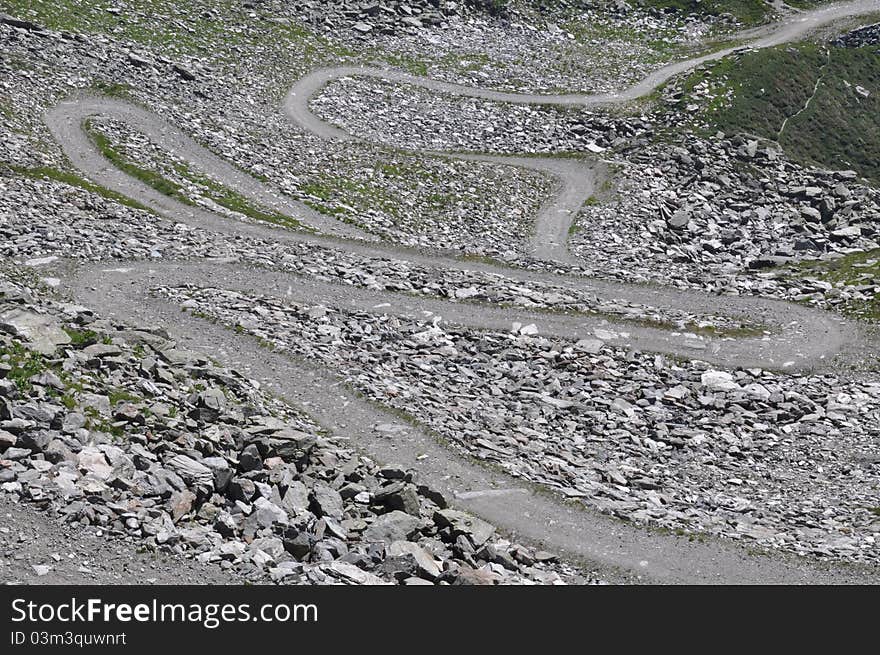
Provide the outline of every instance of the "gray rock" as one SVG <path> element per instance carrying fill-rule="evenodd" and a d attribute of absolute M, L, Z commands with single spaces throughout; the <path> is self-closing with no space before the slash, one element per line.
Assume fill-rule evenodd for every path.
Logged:
<path fill-rule="evenodd" d="M 315 445 L 317 441 L 315 436 L 296 429 L 287 428 L 273 433 L 269 440 L 269 444 L 271 451 L 286 461 L 294 461 L 306 455 Z"/>
<path fill-rule="evenodd" d="M 450 528 L 454 537 L 461 535 L 466 536 L 477 549 L 487 542 L 494 534 L 494 527 L 482 520 L 460 511 L 449 509 L 434 512 L 434 522 L 441 528 Z"/>
<path fill-rule="evenodd" d="M 93 446 L 85 446 L 77 455 L 77 461 L 80 469 L 84 474 L 89 475 L 101 480 L 108 480 L 112 474 L 112 468 L 106 459 L 105 454 Z"/>
<path fill-rule="evenodd" d="M 234 472 L 225 458 L 219 457 L 208 457 L 201 460 L 202 465 L 210 469 L 213 473 L 213 477 L 214 489 L 219 492 L 223 492 L 227 487 L 234 474 Z"/>
<path fill-rule="evenodd" d="M 418 545 L 408 541 L 396 541 L 391 543 L 387 550 L 388 556 L 394 558 L 400 558 L 409 562 L 407 568 L 412 570 L 419 577 L 433 581 L 439 578 L 441 571 L 440 567 L 434 557 Z"/>
<path fill-rule="evenodd" d="M 172 64 L 172 68 L 183 80 L 190 81 L 195 81 L 197 77 L 196 73 L 191 70 L 191 69 L 180 64 Z"/>
<path fill-rule="evenodd" d="M 16 444 L 18 437 L 11 433 L 4 430 L 0 430 L 0 450 L 13 446 Z"/>
<path fill-rule="evenodd" d="M 282 507 L 290 513 L 297 514 L 307 510 L 309 505 L 309 492 L 306 486 L 300 481 L 294 481 L 289 485 L 284 494 L 282 500 Z"/>
<path fill-rule="evenodd" d="M 188 486 L 201 488 L 208 492 L 212 491 L 214 487 L 214 475 L 211 469 L 197 461 L 185 455 L 176 455 L 164 461 L 165 466 L 178 475 Z"/>
<path fill-rule="evenodd" d="M 379 542 L 390 544 L 396 541 L 405 541 L 412 537 L 422 526 L 422 522 L 416 518 L 399 510 L 395 510 L 380 516 L 364 531 L 363 538 L 366 542 Z"/>
<path fill-rule="evenodd" d="M 208 422 L 212 422 L 217 420 L 226 408 L 226 398 L 221 390 L 214 388 L 210 388 L 197 394 L 195 403 L 196 408 L 191 415 L 197 420 Z"/>
<path fill-rule="evenodd" d="M 6 24 L 18 28 L 30 31 L 43 31 L 43 27 L 31 21 L 17 18 L 4 13 L 0 13 L 0 23 Z"/>
<path fill-rule="evenodd" d="M 683 229 L 687 227 L 690 222 L 690 214 L 686 211 L 679 211 L 672 215 L 667 222 L 670 227 L 674 229 Z"/>
<path fill-rule="evenodd" d="M 53 355 L 59 346 L 69 344 L 71 340 L 70 336 L 62 329 L 59 321 L 51 317 L 33 312 L 15 308 L 7 310 L 0 314 L 0 330 L 25 339 L 33 350 L 44 355 Z"/>
<path fill-rule="evenodd" d="M 344 502 L 339 492 L 322 483 L 316 483 L 310 494 L 310 509 L 318 516 L 327 516 L 341 520 L 344 512 Z"/>
<path fill-rule="evenodd" d="M 241 470 L 246 472 L 250 471 L 261 470 L 263 467 L 263 461 L 260 455 L 259 450 L 256 445 L 253 444 L 246 446 L 239 456 L 239 466 Z"/>
<path fill-rule="evenodd" d="M 121 348 L 113 344 L 97 343 L 88 346 L 82 350 L 84 354 L 91 358 L 97 358 L 114 357 L 120 355 L 122 352 Z"/>
<path fill-rule="evenodd" d="M 418 495 L 414 486 L 410 484 L 393 485 L 395 488 L 389 491 L 381 490 L 374 495 L 376 501 L 381 503 L 391 509 L 403 511 L 414 516 L 420 516 L 421 505 Z"/>
<path fill-rule="evenodd" d="M 9 447 L 0 456 L 4 459 L 13 460 L 21 460 L 30 457 L 31 453 L 29 449 L 25 448 Z"/>
<path fill-rule="evenodd" d="M 53 439 L 44 450 L 44 455 L 47 461 L 57 464 L 64 461 L 77 462 L 77 457 L 63 441 L 59 439 Z"/>

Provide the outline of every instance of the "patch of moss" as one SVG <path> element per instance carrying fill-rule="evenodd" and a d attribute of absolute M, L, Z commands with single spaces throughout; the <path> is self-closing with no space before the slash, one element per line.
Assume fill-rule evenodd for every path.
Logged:
<path fill-rule="evenodd" d="M 98 342 L 98 334 L 91 330 L 81 330 L 69 328 L 64 328 L 64 331 L 67 333 L 71 340 L 71 345 L 75 347 L 83 347 L 94 344 Z"/>
<path fill-rule="evenodd" d="M 808 277 L 817 279 L 836 286 L 867 287 L 880 286 L 880 249 L 862 252 L 852 253 L 836 259 L 828 260 L 813 260 L 801 262 L 790 269 L 792 277 L 801 278 Z M 841 309 L 846 316 L 873 323 L 880 323 L 880 295 L 872 295 L 865 300 L 852 300 L 843 305 Z"/>
<path fill-rule="evenodd" d="M 7 345 L 0 346 L 0 359 L 11 366 L 11 370 L 6 375 L 7 379 L 12 380 L 21 391 L 28 391 L 32 386 L 30 378 L 41 373 L 47 369 L 46 359 L 40 353 L 28 349 L 22 345 L 14 342 Z"/>
<path fill-rule="evenodd" d="M 52 180 L 83 189 L 107 199 L 132 208 L 153 213 L 152 210 L 138 202 L 116 192 L 94 183 L 74 173 L 49 167 L 40 167 L 30 168 L 18 166 L 9 166 L 12 171 L 22 176 L 42 180 Z"/>
<path fill-rule="evenodd" d="M 868 178 L 880 181 L 880 53 L 876 47 L 841 48 L 809 42 L 803 42 L 732 55 L 690 75 L 684 82 L 685 102 L 701 105 L 697 118 L 710 134 L 718 130 L 729 134 L 744 133 L 778 141 L 790 158 L 806 163 L 834 169 L 855 169 Z M 696 86 L 707 79 L 714 92 L 710 101 L 693 94 Z"/>

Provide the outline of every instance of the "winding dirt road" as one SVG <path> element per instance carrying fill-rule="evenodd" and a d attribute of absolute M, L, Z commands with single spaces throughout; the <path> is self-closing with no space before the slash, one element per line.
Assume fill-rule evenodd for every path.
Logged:
<path fill-rule="evenodd" d="M 323 425 L 377 459 L 415 469 L 425 481 L 453 494 L 458 506 L 483 517 L 515 537 L 540 544 L 617 579 L 675 582 L 876 582 L 877 570 L 844 566 L 829 568 L 814 562 L 782 556 L 755 556 L 735 545 L 711 539 L 701 542 L 639 529 L 573 505 L 448 450 L 427 430 L 412 426 L 348 390 L 337 375 L 293 357 L 282 356 L 259 347 L 255 340 L 181 313 L 178 307 L 149 294 L 154 286 L 192 283 L 272 294 L 293 293 L 298 300 L 413 317 L 429 310 L 451 322 L 475 328 L 507 329 L 512 322 L 535 323 L 543 334 L 574 338 L 587 335 L 605 320 L 585 315 L 531 314 L 524 310 L 368 291 L 230 263 L 200 261 L 162 264 L 138 262 L 83 266 L 68 262 L 63 284 L 77 300 L 121 321 L 164 325 L 185 346 L 213 356 L 263 382 L 267 387 L 306 409 Z M 306 242 L 374 257 L 397 259 L 425 266 L 492 273 L 525 283 L 534 281 L 589 290 L 599 297 L 694 313 L 707 312 L 766 325 L 772 333 L 754 338 L 705 339 L 695 354 L 692 341 L 667 331 L 622 323 L 620 343 L 646 350 L 702 359 L 719 364 L 803 370 L 830 367 L 832 359 L 865 339 L 856 326 L 831 314 L 759 298 L 723 297 L 515 269 L 457 259 L 447 253 L 426 252 L 378 243 L 369 235 L 328 218 L 262 184 L 194 142 L 188 135 L 146 110 L 114 99 L 79 96 L 63 102 L 46 114 L 46 123 L 73 164 L 95 182 L 134 199 L 173 221 L 233 237 L 247 236 L 279 242 Z M 290 231 L 264 224 L 236 222 L 170 199 L 112 166 L 83 131 L 83 120 L 96 115 L 110 115 L 149 135 L 162 147 L 249 198 L 298 220 L 317 233 Z M 350 75 L 366 75 L 443 92 L 509 102 L 573 105 L 597 105 L 623 102 L 641 96 L 676 74 L 729 53 L 733 48 L 662 68 L 621 94 L 545 96 L 504 93 L 439 82 L 392 71 L 352 67 L 317 70 L 293 86 L 282 108 L 294 124 L 330 140 L 354 138 L 310 113 L 308 100 L 331 80 Z M 589 165 L 569 160 L 467 155 L 469 159 L 504 163 L 549 172 L 560 180 L 556 193 L 543 206 L 537 220 L 533 253 L 545 259 L 569 261 L 564 239 L 571 221 L 593 189 Z M 795 39 L 810 29 L 839 18 L 880 11 L 880 0 L 862 0 L 806 13 L 755 34 L 753 46 L 764 47 Z"/>
<path fill-rule="evenodd" d="M 742 35 L 749 40 L 745 43 L 715 51 L 699 57 L 669 64 L 654 71 L 637 83 L 622 91 L 614 93 L 549 95 L 504 92 L 435 80 L 398 71 L 369 67 L 348 66 L 319 69 L 302 78 L 290 89 L 281 108 L 292 122 L 324 139 L 360 140 L 319 117 L 310 111 L 309 100 L 329 83 L 347 77 L 368 77 L 401 84 L 405 84 L 448 95 L 477 98 L 505 103 L 587 107 L 598 107 L 623 104 L 646 96 L 673 77 L 708 62 L 720 59 L 744 47 L 765 48 L 796 40 L 813 29 L 845 17 L 852 17 L 880 11 L 880 0 L 856 0 L 794 15 L 777 24 L 754 29 Z M 594 188 L 592 168 L 583 162 L 546 158 L 530 158 L 478 155 L 459 156 L 458 158 L 517 166 L 553 175 L 560 183 L 556 193 L 539 212 L 530 244 L 532 254 L 538 258 L 569 263 L 573 261 L 566 246 L 568 229 Z"/>
<path fill-rule="evenodd" d="M 769 333 L 749 338 L 707 338 L 695 340 L 688 335 L 624 322 L 608 327 L 606 318 L 585 314 L 559 315 L 491 306 L 390 293 L 369 293 L 344 285 L 328 285 L 321 289 L 307 279 L 288 274 L 288 284 L 304 302 L 322 303 L 326 297 L 351 298 L 368 295 L 372 301 L 360 303 L 368 312 L 377 304 L 390 305 L 379 310 L 419 316 L 425 310 L 467 327 L 489 329 L 508 329 L 513 322 L 534 323 L 543 334 L 575 338 L 590 336 L 597 327 L 618 335 L 614 342 L 645 350 L 683 357 L 695 357 L 720 365 L 765 367 L 792 371 L 822 368 L 846 345 L 862 340 L 858 327 L 834 315 L 796 305 L 753 297 L 720 297 L 698 292 L 642 286 L 465 261 L 448 256 L 368 241 L 372 237 L 348 225 L 333 220 L 292 199 L 283 196 L 205 149 L 179 130 L 145 109 L 114 99 L 84 96 L 60 103 L 45 116 L 48 127 L 74 165 L 95 182 L 136 200 L 174 221 L 233 238 L 245 236 L 275 242 L 306 242 L 375 258 L 389 258 L 437 269 L 476 271 L 498 275 L 521 283 L 538 282 L 589 291 L 600 299 L 638 304 L 663 312 L 673 310 L 699 316 L 707 312 L 768 329 Z M 267 224 L 231 221 L 206 210 L 181 203 L 132 178 L 107 161 L 82 128 L 83 121 L 96 114 L 120 119 L 153 138 L 160 146 L 247 197 L 295 219 L 322 234 L 292 231 Z M 261 287 L 260 272 L 239 265 L 239 277 Z M 192 268 L 212 271 L 217 264 L 200 262 Z M 543 211 L 555 213 L 558 205 L 551 199 Z M 569 199 L 570 185 L 560 193 Z"/>

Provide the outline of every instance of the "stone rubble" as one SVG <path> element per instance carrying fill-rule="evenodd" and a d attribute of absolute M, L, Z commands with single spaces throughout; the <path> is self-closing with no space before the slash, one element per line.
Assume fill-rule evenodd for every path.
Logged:
<path fill-rule="evenodd" d="M 870 25 L 855 29 L 842 35 L 835 39 L 833 43 L 841 47 L 856 48 L 873 45 L 880 45 L 880 23 Z"/>
<path fill-rule="evenodd" d="M 525 285 L 497 274 L 442 269 L 391 259 L 374 259 L 338 249 L 307 244 L 287 244 L 243 237 L 232 240 L 180 224 L 173 224 L 147 212 L 117 204 L 94 193 L 48 180 L 5 178 L 0 174 L 8 207 L 0 207 L 0 253 L 38 270 L 62 258 L 94 261 L 138 259 L 169 260 L 197 257 L 239 260 L 266 268 L 284 270 L 325 281 L 336 281 L 375 290 L 399 291 L 463 302 L 485 301 L 531 309 L 592 313 L 691 330 L 698 326 L 720 328 L 742 328 L 744 324 L 710 313 L 696 314 L 635 304 L 622 299 L 607 299 L 585 289 L 535 282 Z"/>
<path fill-rule="evenodd" d="M 389 7 L 375 16 L 334 3 L 321 2 L 304 8 L 299 14 L 309 25 L 354 47 L 372 52 L 392 65 L 433 78 L 507 90 L 552 92 L 559 91 L 609 91 L 634 83 L 656 67 L 693 54 L 695 41 L 727 35 L 735 24 L 720 16 L 679 15 L 631 6 L 625 2 L 509 3 L 503 13 L 468 11 L 468 6 L 481 3 L 459 3 L 454 13 L 447 2 L 440 13 L 426 7 L 429 18 L 419 26 L 406 11 Z M 532 55 L 524 57 L 523 52 L 547 54 L 537 68 Z M 407 3 L 413 13 L 419 11 L 418 3 Z"/>
<path fill-rule="evenodd" d="M 858 180 L 854 172 L 807 169 L 786 160 L 778 148 L 740 137 L 709 140 L 689 135 L 679 147 L 662 144 L 641 148 L 627 160 L 618 160 L 615 187 L 607 201 L 585 207 L 569 244 L 583 259 L 590 274 L 625 280 L 661 281 L 682 288 L 700 288 L 717 292 L 790 298 L 801 293 L 804 281 L 766 276 L 768 269 L 797 262 L 827 258 L 880 247 L 875 226 L 880 219 L 880 192 Z"/>
<path fill-rule="evenodd" d="M 91 261 L 226 259 L 365 288 L 551 310 L 593 312 L 676 326 L 741 327 L 711 313 L 694 316 L 597 296 L 587 289 L 518 283 L 499 275 L 434 268 L 312 244 L 226 237 L 167 221 L 78 180 L 41 121 L 42 112 L 76 91 L 124 95 L 184 129 L 203 145 L 285 193 L 397 244 L 445 248 L 539 270 L 567 268 L 529 260 L 524 254 L 526 227 L 553 180 L 505 166 L 402 153 L 380 145 L 327 143 L 293 128 L 276 109 L 290 82 L 315 67 L 370 59 L 445 80 L 509 90 L 604 91 L 621 88 L 663 63 L 686 55 L 688 43 L 711 34 L 712 25 L 632 10 L 613 15 L 586 7 L 587 36 L 551 20 L 534 29 L 516 14 L 498 19 L 443 2 L 360 3 L 356 7 L 317 1 L 244 3 L 225 24 L 223 46 L 196 29 L 191 41 L 152 47 L 119 36 L 51 31 L 23 17 L 0 19 L 0 254 L 28 276 L 68 259 Z M 701 362 L 675 362 L 589 340 L 574 343 L 543 338 L 527 325 L 506 333 L 474 332 L 378 315 L 300 306 L 218 289 L 165 288 L 156 293 L 340 371 L 365 394 L 419 419 L 467 452 L 615 516 L 696 535 L 704 532 L 828 560 L 877 562 L 880 386 L 874 374 L 852 382 L 839 375 L 790 375 L 763 370 L 716 370 Z M 477 518 L 460 515 L 408 472 L 362 458 L 233 371 L 176 347 L 160 329 L 117 325 L 38 292 L 32 279 L 9 275 L 0 290 L 0 490 L 69 521 L 148 548 L 182 553 L 255 579 L 289 583 L 554 583 L 579 578 L 552 557 L 503 539 Z M 771 145 L 738 136 L 683 137 L 674 146 L 659 139 L 660 118 L 509 105 L 443 96 L 371 80 L 349 79 L 333 84 L 314 99 L 314 110 L 354 134 L 395 148 L 545 153 L 563 150 L 599 155 L 614 165 L 614 185 L 585 207 L 571 233 L 571 247 L 582 261 L 568 270 L 606 278 L 798 300 L 833 309 L 880 292 L 880 279 L 842 287 L 778 268 L 878 248 L 879 192 L 850 172 L 804 168 L 788 161 Z M 121 122 L 99 120 L 94 124 L 140 166 L 183 184 L 192 201 L 205 205 L 206 188 L 174 174 L 179 161 Z M 327 35 L 288 46 L 304 11 Z M 134 27 L 156 21 L 129 1 L 113 3 Z M 222 10 L 195 1 L 179 17 L 187 26 Z M 670 51 L 632 45 L 655 31 Z M 616 27 L 638 32 L 615 38 Z"/>
<path fill-rule="evenodd" d="M 584 152 L 602 152 L 606 149 L 646 135 L 652 127 L 646 120 L 631 117 L 620 119 L 592 111 L 500 103 L 480 99 L 449 96 L 419 88 L 380 80 L 347 78 L 328 85 L 311 103 L 312 110 L 322 117 L 330 117 L 332 122 L 347 132 L 369 140 L 411 150 L 510 153 L 547 153 L 565 151 Z M 361 111 L 366 105 L 374 109 L 369 115 Z"/>
<path fill-rule="evenodd" d="M 679 363 L 595 341 L 552 340 L 528 333 L 470 333 L 444 324 L 307 306 L 220 289 L 160 288 L 156 293 L 233 328 L 246 331 L 280 352 L 289 351 L 342 372 L 350 383 L 367 396 L 410 414 L 468 453 L 497 464 L 514 475 L 537 482 L 620 518 L 676 530 L 707 532 L 798 553 L 838 559 L 877 562 L 880 558 L 876 489 L 880 483 L 880 460 L 874 455 L 880 431 L 880 379 L 850 383 L 834 375 L 789 375 L 758 369 L 718 371 L 699 361 Z"/>
<path fill-rule="evenodd" d="M 204 563 L 216 563 L 250 579 L 282 583 L 427 584 L 560 584 L 576 578 L 572 570 L 551 560 L 539 564 L 534 550 L 498 537 L 493 526 L 448 507 L 449 498 L 421 484 L 410 472 L 375 463 L 322 434 L 311 420 L 261 392 L 257 384 L 192 352 L 180 350 L 161 328 L 136 329 L 98 319 L 87 308 L 37 297 L 24 284 L 2 280 L 2 306 L 44 318 L 28 335 L 15 331 L 16 322 L 4 319 L 0 339 L 0 490 L 56 514 L 67 523 L 99 527 L 107 538 L 128 541 L 134 546 L 183 554 Z M 42 346 L 44 335 L 63 330 L 69 338 L 50 351 Z"/>

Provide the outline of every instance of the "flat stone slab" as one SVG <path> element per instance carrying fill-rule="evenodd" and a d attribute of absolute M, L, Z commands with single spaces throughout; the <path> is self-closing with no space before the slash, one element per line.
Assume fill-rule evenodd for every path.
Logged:
<path fill-rule="evenodd" d="M 71 343 L 71 338 L 61 327 L 61 323 L 52 317 L 20 309 L 11 309 L 0 315 L 0 328 L 17 336 L 22 337 L 29 342 L 31 349 L 45 355 L 53 355 L 59 346 Z"/>

